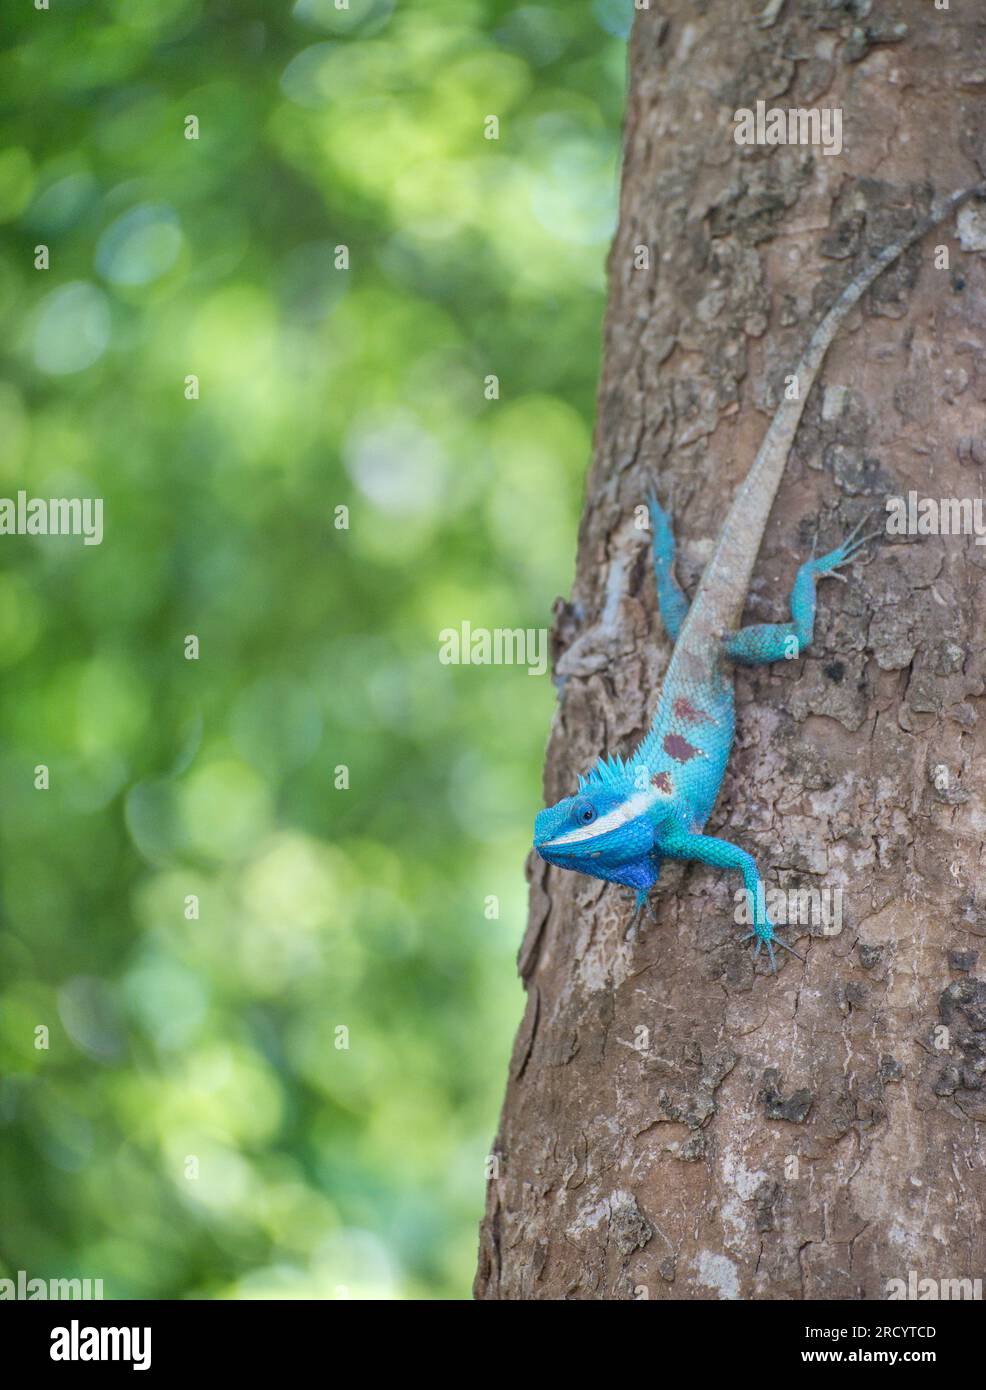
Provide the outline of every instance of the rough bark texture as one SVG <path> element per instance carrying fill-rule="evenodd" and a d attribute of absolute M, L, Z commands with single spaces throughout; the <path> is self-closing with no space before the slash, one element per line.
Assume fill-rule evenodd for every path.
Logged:
<path fill-rule="evenodd" d="M 665 867 L 652 916 L 628 936 L 631 906 L 623 890 L 530 861 L 530 918 L 519 961 L 529 1000 L 515 1046 L 481 1233 L 478 1298 L 886 1298 L 889 1279 L 986 1277 L 986 899 L 983 747 L 986 550 L 967 535 L 882 540 L 845 585 L 822 584 L 814 648 L 801 660 L 737 673 L 738 741 L 710 829 L 756 853 L 769 884 L 844 890 L 842 933 L 800 935 L 808 964 L 788 958 L 776 979 L 755 966 L 734 922 L 736 879 L 698 866 Z M 810 328 L 866 252 L 887 242 L 939 193 L 980 181 L 986 144 L 986 16 L 972 4 L 939 11 L 927 0 L 786 0 L 773 23 L 755 22 L 763 0 L 675 0 L 639 13 L 632 42 L 620 227 L 614 244 L 598 426 L 571 602 L 556 606 L 555 649 L 559 702 L 546 760 L 545 798 L 555 802 L 602 751 L 627 751 L 645 731 L 670 648 L 658 621 L 647 540 L 632 520 L 650 479 L 674 515 L 680 579 L 691 590 Z M 815 538 L 833 545 L 865 509 L 881 526 L 886 495 L 982 497 L 986 442 L 986 213 L 980 202 L 927 238 L 879 281 L 836 342 L 810 401 L 761 552 L 745 621 L 784 621 L 794 571 Z M 738 148 L 732 137 L 734 111 L 760 100 L 782 107 L 842 107 L 845 150 L 835 158 L 808 147 Z M 650 247 L 650 270 L 633 268 L 637 246 Z M 951 269 L 934 267 L 939 244 L 949 246 Z"/>

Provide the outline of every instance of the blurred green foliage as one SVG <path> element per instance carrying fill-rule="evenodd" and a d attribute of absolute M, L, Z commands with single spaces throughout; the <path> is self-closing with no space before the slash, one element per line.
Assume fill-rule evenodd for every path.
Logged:
<path fill-rule="evenodd" d="M 0 494 L 105 498 L 103 545 L 68 537 L 0 536 L 0 870 L 0 1275 L 103 1278 L 107 1296 L 468 1296 L 490 1146 L 522 998 L 513 963 L 526 915 L 523 874 L 554 690 L 522 668 L 440 665 L 438 631 L 448 626 L 541 627 L 570 579 L 599 357 L 606 248 L 614 223 L 629 0 L 517 6 L 492 0 L 296 0 L 54 0 L 42 10 L 10 5 L 2 58 Z M 500 376 L 500 400 L 484 399 L 487 374 Z M 186 635 L 199 636 L 200 659 L 185 660 Z M 50 790 L 35 789 L 37 765 L 50 767 Z"/>

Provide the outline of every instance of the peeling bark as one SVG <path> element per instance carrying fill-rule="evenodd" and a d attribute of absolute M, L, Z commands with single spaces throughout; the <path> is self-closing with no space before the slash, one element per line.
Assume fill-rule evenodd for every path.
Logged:
<path fill-rule="evenodd" d="M 842 931 L 799 933 L 807 964 L 788 958 L 774 979 L 738 941 L 734 879 L 697 865 L 665 867 L 651 914 L 634 934 L 624 890 L 529 861 L 530 918 L 519 961 L 529 1000 L 514 1051 L 483 1223 L 475 1291 L 478 1298 L 886 1298 L 889 1278 L 986 1278 L 986 892 L 983 784 L 986 552 L 970 535 L 883 539 L 844 585 L 822 584 L 814 647 L 797 661 L 737 672 L 737 743 L 710 829 L 755 853 L 770 886 L 842 890 Z M 547 802 L 567 794 L 600 752 L 627 751 L 645 732 L 670 649 L 657 617 L 647 537 L 633 515 L 652 479 L 673 516 L 685 589 L 692 589 L 810 329 L 858 264 L 942 194 L 980 180 L 986 151 L 986 18 L 964 5 L 940 12 L 923 0 L 789 0 L 754 8 L 731 0 L 675 0 L 639 14 L 633 35 L 619 232 L 615 238 L 597 431 L 571 602 L 557 604 L 553 646 L 559 700 L 544 771 Z M 886 495 L 981 498 L 986 450 L 986 212 L 980 202 L 914 248 L 878 282 L 836 341 L 810 400 L 768 528 L 747 605 L 746 621 L 784 621 L 794 572 L 816 538 L 829 548 L 868 510 L 882 526 Z M 761 100 L 784 107 L 841 107 L 845 148 L 837 158 L 806 147 L 739 148 L 732 139 L 734 111 Z M 948 245 L 951 269 L 935 268 L 934 245 Z M 649 247 L 650 270 L 634 268 L 637 246 Z"/>

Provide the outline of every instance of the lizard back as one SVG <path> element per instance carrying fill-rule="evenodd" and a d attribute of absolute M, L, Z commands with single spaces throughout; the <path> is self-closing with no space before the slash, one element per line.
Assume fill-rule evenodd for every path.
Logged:
<path fill-rule="evenodd" d="M 954 194 L 935 206 L 906 236 L 886 247 L 852 278 L 814 330 L 797 366 L 798 398 L 783 400 L 776 411 L 754 461 L 733 502 L 678 635 L 649 732 L 636 752 L 652 771 L 655 783 L 685 802 L 697 830 L 713 809 L 731 749 L 735 726 L 733 678 L 730 662 L 724 653 L 723 637 L 739 626 L 759 548 L 803 410 L 829 346 L 843 320 L 875 279 L 907 249 L 972 194 L 983 191 L 981 184 Z"/>

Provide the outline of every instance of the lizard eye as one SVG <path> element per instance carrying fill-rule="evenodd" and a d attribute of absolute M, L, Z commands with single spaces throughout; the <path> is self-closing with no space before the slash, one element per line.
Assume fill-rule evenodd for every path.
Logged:
<path fill-rule="evenodd" d="M 574 817 L 577 822 L 584 825 L 591 824 L 596 818 L 596 812 L 595 808 L 589 800 L 579 800 L 574 808 Z"/>

